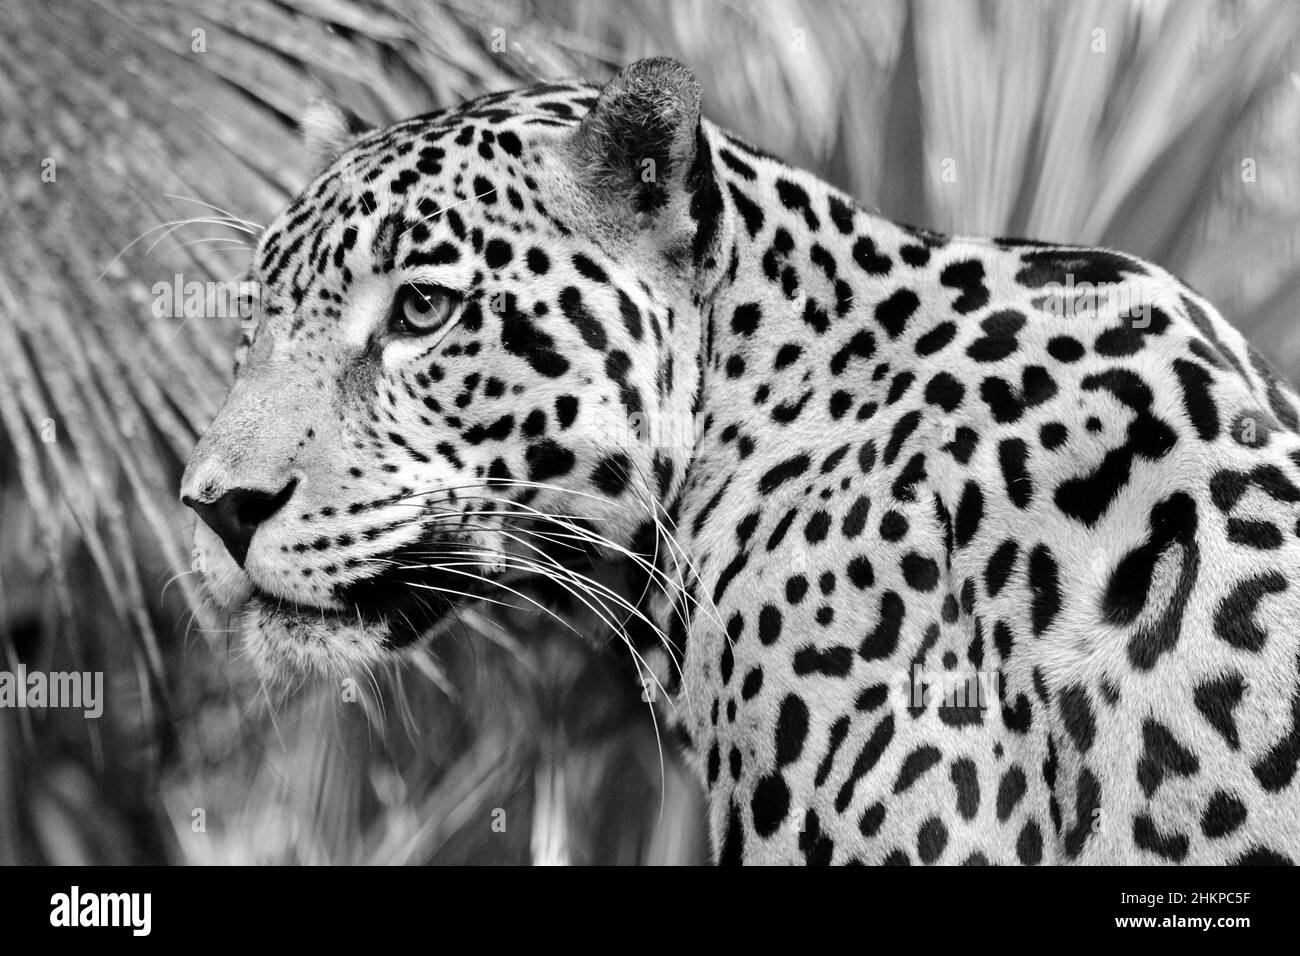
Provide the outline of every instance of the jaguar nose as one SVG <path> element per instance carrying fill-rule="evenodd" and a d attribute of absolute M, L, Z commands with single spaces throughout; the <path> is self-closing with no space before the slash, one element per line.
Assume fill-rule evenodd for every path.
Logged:
<path fill-rule="evenodd" d="M 275 492 L 251 488 L 237 488 L 229 490 L 209 502 L 187 495 L 182 497 L 182 502 L 189 507 L 220 537 L 228 551 L 242 569 L 254 534 L 259 527 L 286 504 L 292 495 L 297 483 L 296 478 Z"/>

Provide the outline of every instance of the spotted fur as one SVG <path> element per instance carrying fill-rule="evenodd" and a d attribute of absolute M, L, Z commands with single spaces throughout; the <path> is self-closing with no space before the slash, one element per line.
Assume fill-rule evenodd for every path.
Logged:
<path fill-rule="evenodd" d="M 585 549 L 651 571 L 627 604 L 647 624 L 634 652 L 671 690 L 670 711 L 700 764 L 718 861 L 894 864 L 1291 863 L 1300 855 L 1300 574 L 1300 417 L 1295 394 L 1201 296 L 1158 267 L 1122 253 L 1016 240 L 949 237 L 880 220 L 834 188 L 701 120 L 695 78 L 670 60 L 631 65 L 603 89 L 567 82 L 494 95 L 369 134 L 324 137 L 345 150 L 266 231 L 254 263 L 264 288 L 263 313 L 226 406 L 195 452 L 182 490 L 205 520 L 196 537 L 212 590 L 227 604 L 248 604 L 247 647 L 267 671 L 345 670 L 375 661 L 441 627 L 455 610 L 566 565 L 552 514 Z M 454 290 L 455 317 L 426 336 L 393 333 L 393 300 L 412 282 Z"/>

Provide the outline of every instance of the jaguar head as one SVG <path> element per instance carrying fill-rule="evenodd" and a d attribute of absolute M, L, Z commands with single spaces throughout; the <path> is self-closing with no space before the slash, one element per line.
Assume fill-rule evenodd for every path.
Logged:
<path fill-rule="evenodd" d="M 313 139 L 332 157 L 327 167 L 264 232 L 253 263 L 261 294 L 255 331 L 240 344 L 234 384 L 221 410 L 193 452 L 182 482 L 182 500 L 198 514 L 194 551 L 209 590 L 221 605 L 244 608 L 244 645 L 264 676 L 348 672 L 437 634 L 461 608 L 480 602 L 517 602 L 519 581 L 561 573 L 567 551 L 631 549 L 681 483 L 693 440 L 704 283 L 714 269 L 720 205 L 694 76 L 676 62 L 655 58 L 628 66 L 602 89 L 578 83 L 549 84 L 480 98 L 462 106 L 359 135 L 336 109 L 315 110 Z"/>

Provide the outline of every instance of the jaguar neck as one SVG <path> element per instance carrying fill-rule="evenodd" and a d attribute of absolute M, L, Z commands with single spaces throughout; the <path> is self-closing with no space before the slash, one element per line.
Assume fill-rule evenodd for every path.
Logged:
<path fill-rule="evenodd" d="M 705 325 L 701 339 L 701 381 L 696 413 L 697 451 L 713 440 L 733 446 L 741 459 L 747 457 L 745 418 L 768 415 L 777 426 L 793 424 L 805 403 L 828 402 L 832 422 L 869 419 L 884 397 L 897 332 L 890 320 L 906 311 L 909 303 L 890 300 L 898 281 L 890 276 L 896 265 L 884 250 L 914 258 L 929 256 L 930 236 L 866 213 L 835 187 L 804 170 L 793 168 L 714 127 L 710 135 L 716 179 L 728 226 L 718 252 L 718 273 L 703 312 Z M 826 363 L 832 378 L 852 382 L 851 387 L 827 392 L 813 388 L 816 363 Z"/>

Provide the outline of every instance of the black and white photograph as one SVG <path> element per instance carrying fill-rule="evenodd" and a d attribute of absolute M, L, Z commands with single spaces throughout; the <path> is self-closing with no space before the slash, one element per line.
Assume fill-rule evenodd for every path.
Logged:
<path fill-rule="evenodd" d="M 1110 881 L 1080 911 L 1105 928 L 1171 926 L 1240 939 L 1252 926 L 1249 872 L 1300 862 L 1300 34 L 1300 3 L 1271 0 L 0 0 L 0 862 L 52 887 L 24 923 L 149 936 L 149 893 L 113 895 L 115 877 L 276 886 L 265 867 L 840 865 L 1051 867 Z M 977 901 L 1011 876 L 941 877 Z M 1178 866 L 1196 867 L 1199 895 L 1182 892 Z"/>

